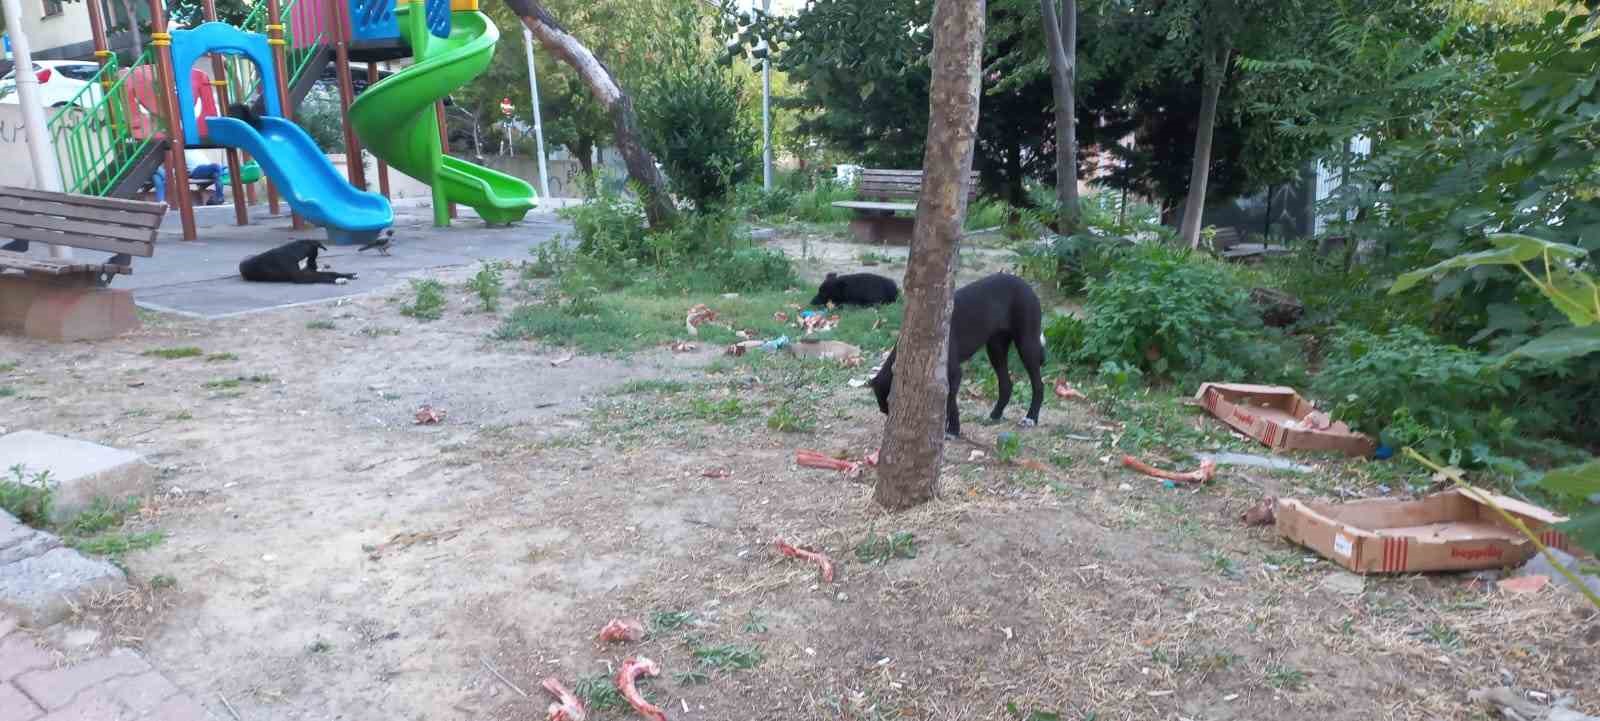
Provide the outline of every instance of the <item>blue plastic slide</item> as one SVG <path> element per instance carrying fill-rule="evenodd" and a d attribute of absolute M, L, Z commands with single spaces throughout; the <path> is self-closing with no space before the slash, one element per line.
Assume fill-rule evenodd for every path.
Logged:
<path fill-rule="evenodd" d="M 207 116 L 205 137 L 200 137 L 197 125 L 186 113 L 181 121 L 186 145 L 208 144 L 238 148 L 253 156 L 296 214 L 327 229 L 330 240 L 339 245 L 368 241 L 393 223 L 393 211 L 386 197 L 352 187 L 305 131 L 282 117 L 282 100 L 277 92 L 277 79 L 266 35 L 249 33 L 220 22 L 207 22 L 193 29 L 172 32 L 173 67 L 188 68 L 207 52 L 244 56 L 257 64 L 265 111 L 257 128 L 233 117 Z M 179 72 L 175 88 L 180 107 L 193 107 L 195 90 L 188 75 Z"/>

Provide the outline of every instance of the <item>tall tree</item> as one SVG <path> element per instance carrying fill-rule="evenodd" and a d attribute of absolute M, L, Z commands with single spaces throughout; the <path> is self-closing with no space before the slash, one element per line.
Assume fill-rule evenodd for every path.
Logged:
<path fill-rule="evenodd" d="M 637 116 L 630 98 L 605 64 L 586 46 L 563 27 L 543 6 L 539 0 L 506 0 L 508 5 L 545 48 L 575 70 L 597 102 L 605 108 L 612 120 L 614 142 L 622 155 L 630 177 L 641 189 L 644 195 L 643 202 L 648 222 L 654 229 L 670 225 L 676 217 L 676 211 L 664 178 L 657 168 L 654 156 L 642 143 Z"/>
<path fill-rule="evenodd" d="M 984 48 L 985 0 L 937 0 L 930 29 L 933 35 L 929 121 L 923 163 L 923 183 L 905 280 L 906 308 L 896 352 L 895 391 L 891 397 L 874 500 L 889 509 L 908 508 L 933 498 L 937 487 L 944 446 L 945 410 L 949 389 L 947 382 L 948 337 L 953 294 L 954 262 L 966 212 L 967 185 L 974 152 L 981 91 L 981 64 Z"/>
<path fill-rule="evenodd" d="M 1041 0 L 1043 25 L 1049 53 L 1055 110 L 1056 179 L 1057 200 L 1060 207 L 1060 231 L 1067 234 L 1075 227 L 1079 212 L 1077 173 L 1077 155 L 1075 87 L 1077 44 L 1077 0 L 1064 0 L 1064 7 L 1057 7 L 1062 0 Z"/>

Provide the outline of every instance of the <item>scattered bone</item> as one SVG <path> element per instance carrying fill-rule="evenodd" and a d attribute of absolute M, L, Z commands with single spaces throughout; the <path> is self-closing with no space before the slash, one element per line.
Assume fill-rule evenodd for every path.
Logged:
<path fill-rule="evenodd" d="M 669 721 L 665 711 L 645 700 L 634 684 L 640 675 L 654 677 L 660 675 L 660 665 L 652 660 L 641 656 L 626 658 L 617 674 L 615 681 L 618 689 L 639 715 L 652 721 Z"/>
<path fill-rule="evenodd" d="M 831 583 L 834 577 L 834 570 L 832 561 L 825 555 L 819 552 L 812 551 L 797 547 L 786 542 L 782 537 L 776 538 L 774 544 L 778 551 L 786 556 L 812 562 L 819 566 L 822 582 Z"/>
<path fill-rule="evenodd" d="M 633 619 L 613 619 L 605 625 L 599 633 L 598 638 L 601 642 L 636 642 L 642 640 L 645 634 L 645 627 L 640 621 Z"/>
<path fill-rule="evenodd" d="M 1131 456 L 1124 456 L 1122 460 L 1123 465 L 1137 472 L 1150 476 L 1180 483 L 1189 483 L 1202 484 L 1210 480 L 1214 475 L 1216 465 L 1215 461 L 1209 459 L 1203 460 L 1199 469 L 1189 472 L 1178 472 L 1162 470 L 1149 465 Z"/>

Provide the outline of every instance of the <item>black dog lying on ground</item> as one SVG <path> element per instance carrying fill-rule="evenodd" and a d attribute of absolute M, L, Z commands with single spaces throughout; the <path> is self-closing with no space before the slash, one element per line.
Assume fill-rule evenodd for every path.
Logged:
<path fill-rule="evenodd" d="M 867 306 L 894 303 L 900 293 L 894 281 L 885 277 L 868 273 L 851 274 L 840 276 L 834 273 L 828 273 L 810 304 L 816 306 L 826 305 L 831 302 L 837 305 L 858 305 Z"/>
<path fill-rule="evenodd" d="M 244 280 L 258 282 L 284 282 L 301 284 L 324 283 L 335 283 L 341 280 L 355 279 L 357 274 L 319 271 L 317 263 L 318 251 L 327 248 L 314 239 L 296 240 L 263 253 L 246 258 L 239 264 L 239 271 Z M 300 267 L 301 260 L 306 262 L 305 268 Z"/>
<path fill-rule="evenodd" d="M 957 401 L 962 364 L 984 346 L 998 378 L 998 400 L 990 416 L 991 420 L 1000 420 L 1010 400 L 1013 386 L 1008 367 L 1008 348 L 1014 344 L 1031 381 L 1032 395 L 1029 411 L 1019 425 L 1032 426 L 1037 424 L 1044 393 L 1041 371 L 1044 355 L 1041 333 L 1042 311 L 1040 300 L 1028 284 L 1018 276 L 996 273 L 958 289 L 954 295 L 949 339 L 948 362 L 947 435 L 954 437 L 961 435 Z M 880 372 L 870 383 L 881 411 L 887 415 L 896 351 L 891 351 Z"/>

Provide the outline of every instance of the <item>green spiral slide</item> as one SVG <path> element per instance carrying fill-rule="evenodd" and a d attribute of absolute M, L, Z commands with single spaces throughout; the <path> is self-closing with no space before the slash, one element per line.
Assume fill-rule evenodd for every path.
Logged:
<path fill-rule="evenodd" d="M 396 8 L 402 19 L 402 36 L 411 44 L 416 64 L 367 88 L 350 107 L 349 116 L 356 133 L 373 154 L 404 174 L 430 185 L 433 189 L 435 225 L 448 225 L 447 201 L 473 208 L 489 224 L 508 224 L 521 220 L 534 205 L 535 188 L 519 178 L 443 154 L 434 104 L 485 71 L 490 64 L 500 32 L 491 20 L 481 12 L 463 11 L 451 13 L 449 37 L 439 38 L 427 33 L 420 18 L 407 17 L 420 2 Z M 403 31 L 409 25 L 413 32 Z"/>

